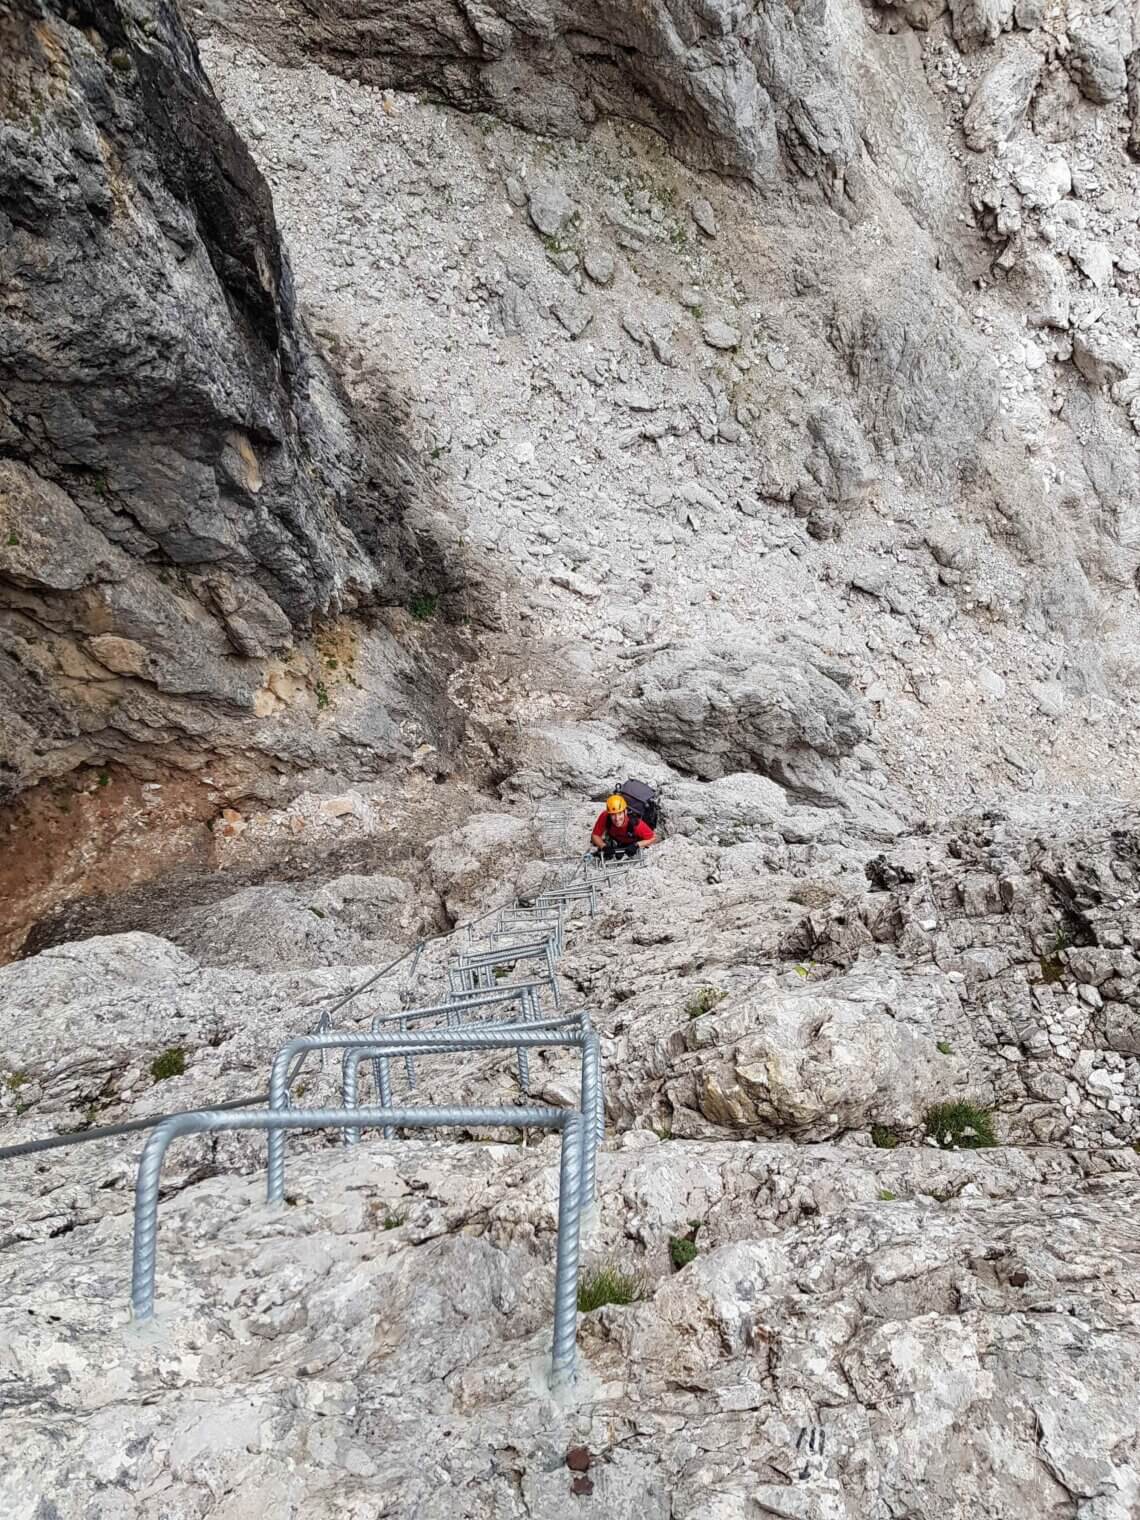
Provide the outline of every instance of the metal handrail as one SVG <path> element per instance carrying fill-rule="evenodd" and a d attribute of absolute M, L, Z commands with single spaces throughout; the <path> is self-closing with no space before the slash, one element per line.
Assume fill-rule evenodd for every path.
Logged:
<path fill-rule="evenodd" d="M 595 1196 L 596 1156 L 604 1131 L 604 1102 L 602 1092 L 599 1039 L 587 1024 L 576 1033 L 536 1030 L 532 1027 L 486 1031 L 488 1035 L 499 1034 L 499 1038 L 489 1038 L 480 1045 L 447 1041 L 433 1044 L 416 1053 L 465 1053 L 473 1049 L 484 1049 L 574 1047 L 582 1050 L 580 1110 L 587 1122 L 586 1142 L 582 1158 L 583 1174 L 582 1197 L 590 1204 Z M 342 1107 L 349 1111 L 357 1107 L 359 1065 L 362 1059 L 371 1059 L 378 1053 L 392 1055 L 394 1040 L 377 1045 L 347 1047 L 343 1058 Z M 390 1088 L 385 1082 L 379 1090 L 380 1109 L 392 1107 Z M 396 1139 L 395 1126 L 389 1122 L 383 1130 L 385 1140 Z M 359 1133 L 346 1130 L 345 1145 L 358 1143 Z"/>
<path fill-rule="evenodd" d="M 587 1026 L 578 1036 L 553 1036 L 542 1029 L 518 1026 L 505 1032 L 472 1028 L 426 1031 L 417 1034 L 377 1036 L 370 1034 L 333 1033 L 295 1037 L 278 1050 L 272 1063 L 269 1086 L 269 1106 L 272 1113 L 288 1112 L 288 1075 L 295 1056 L 301 1051 L 366 1049 L 372 1058 L 378 1051 L 385 1055 L 402 1054 L 406 1051 L 416 1054 L 428 1054 L 442 1049 L 450 1053 L 497 1049 L 538 1048 L 551 1045 L 580 1044 L 594 1036 Z M 284 1161 L 284 1131 L 268 1126 L 267 1161 L 270 1199 L 281 1196 Z"/>
<path fill-rule="evenodd" d="M 488 976 L 493 977 L 497 970 L 517 971 L 519 964 L 541 959 L 545 962 L 547 974 L 545 980 L 549 982 L 555 1008 L 561 1005 L 560 991 L 557 982 L 555 941 L 548 937 L 542 940 L 483 950 L 461 952 L 448 968 L 449 986 L 456 990 L 466 990 L 485 985 L 490 991 L 494 984 L 487 981 Z"/>
<path fill-rule="evenodd" d="M 508 1008 L 514 1003 L 519 1003 L 523 1020 L 529 1022 L 537 1019 L 540 1012 L 538 992 L 544 982 L 530 982 L 492 989 L 477 989 L 471 992 L 452 993 L 446 1003 L 407 1010 L 398 1014 L 378 1014 L 372 1019 L 371 1028 L 376 1033 L 384 1024 L 397 1023 L 401 1033 L 407 1033 L 410 1022 L 443 1015 L 447 1022 L 446 1027 L 455 1027 L 469 1021 L 460 1016 L 468 1010 L 487 1007 Z M 415 1090 L 417 1083 L 414 1055 L 405 1052 L 404 1059 L 408 1090 Z M 378 1057 L 373 1064 L 377 1092 L 384 1091 L 381 1065 L 387 1070 L 387 1057 Z M 525 1052 L 519 1051 L 520 1086 L 525 1093 L 529 1086 Z M 479 1027 L 486 1027 L 485 1021 L 478 1020 Z"/>
<path fill-rule="evenodd" d="M 404 1128 L 495 1127 L 552 1129 L 561 1133 L 553 1336 L 550 1381 L 555 1390 L 573 1383 L 576 1373 L 577 1292 L 582 1191 L 582 1159 L 586 1148 L 586 1122 L 578 1111 L 545 1107 L 519 1108 L 411 1108 L 268 1112 L 189 1112 L 166 1121 L 150 1135 L 140 1163 L 135 1199 L 131 1302 L 134 1320 L 144 1322 L 153 1318 L 157 1244 L 157 1210 L 162 1163 L 171 1141 L 191 1133 L 268 1129 L 274 1125 L 290 1129 L 319 1128 L 354 1128 L 392 1123 Z"/>
<path fill-rule="evenodd" d="M 394 1135 L 397 1128 L 497 1127 L 550 1128 L 561 1133 L 557 1260 L 551 1382 L 556 1388 L 572 1381 L 575 1374 L 579 1228 L 583 1199 L 592 1201 L 596 1191 L 596 1155 L 605 1133 L 600 1044 L 584 1009 L 571 1016 L 539 1018 L 538 991 L 549 982 L 557 1008 L 560 999 L 553 958 L 563 952 L 565 919 L 573 907 L 584 901 L 594 916 L 598 893 L 583 857 L 568 882 L 510 906 L 491 908 L 470 923 L 418 942 L 410 950 L 345 995 L 321 1016 L 316 1034 L 294 1038 L 279 1049 L 273 1061 L 267 1110 L 184 1111 L 157 1121 L 137 1121 L 131 1128 L 155 1124 L 143 1152 L 137 1176 L 131 1298 L 136 1320 L 153 1316 L 158 1192 L 162 1161 L 171 1142 L 183 1134 L 262 1129 L 268 1136 L 267 1198 L 273 1203 L 284 1198 L 285 1134 L 292 1129 L 331 1128 L 355 1135 L 366 1126 Z M 287 1093 L 312 1052 L 342 1049 L 346 1096 L 354 1102 L 359 1060 L 374 1059 L 379 1080 L 392 1054 L 404 1054 L 414 1087 L 414 1053 L 452 1053 L 515 1048 L 520 1060 L 520 1083 L 525 1090 L 529 1077 L 523 1065 L 527 1049 L 555 1046 L 582 1049 L 581 1111 L 531 1106 L 509 1108 L 393 1107 L 386 1079 L 387 1101 L 374 1108 L 291 1110 Z M 546 956 L 549 977 L 503 988 L 453 988 L 446 1003 L 373 1016 L 373 1032 L 366 1035 L 333 1033 L 330 1017 L 411 957 L 414 973 L 427 946 L 471 930 L 497 912 L 501 931 L 509 914 L 545 919 L 548 932 L 541 941 L 459 954 L 460 970 L 479 976 L 506 958 L 512 966 L 529 950 Z M 518 1001 L 522 1020 L 408 1032 L 408 1021 L 423 1017 L 454 1018 L 480 1007 L 508 1007 Z M 377 1036 L 378 1025 L 399 1023 L 402 1033 Z"/>

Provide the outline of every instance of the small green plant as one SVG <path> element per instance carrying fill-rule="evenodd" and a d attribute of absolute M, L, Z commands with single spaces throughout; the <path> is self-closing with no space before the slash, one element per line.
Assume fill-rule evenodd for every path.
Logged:
<path fill-rule="evenodd" d="M 957 1101 L 936 1105 L 927 1110 L 924 1119 L 925 1134 L 944 1149 L 961 1148 L 965 1149 L 988 1148 L 998 1145 L 991 1112 L 969 1101 Z"/>
<path fill-rule="evenodd" d="M 647 1285 L 640 1275 L 627 1272 L 611 1262 L 587 1270 L 580 1278 L 578 1292 L 578 1309 L 580 1313 L 588 1313 L 607 1304 L 627 1305 L 637 1301 L 645 1295 Z"/>
<path fill-rule="evenodd" d="M 695 319 L 699 321 L 703 318 L 704 312 L 703 305 L 697 304 L 690 309 Z"/>
<path fill-rule="evenodd" d="M 184 1074 L 186 1065 L 184 1050 L 180 1047 L 171 1047 L 161 1053 L 151 1064 L 150 1070 L 155 1083 Z"/>
<path fill-rule="evenodd" d="M 540 234 L 541 239 L 548 253 L 552 255 L 575 251 L 572 243 L 563 241 L 559 234 Z"/>
<path fill-rule="evenodd" d="M 890 1190 L 882 1189 L 878 1195 L 880 1201 L 890 1202 L 896 1200 L 896 1194 Z"/>
<path fill-rule="evenodd" d="M 328 706 L 330 700 L 328 691 L 323 682 L 317 682 L 315 686 L 315 691 L 318 709 L 323 709 Z"/>
<path fill-rule="evenodd" d="M 328 670 L 332 671 L 337 669 L 338 663 L 337 658 L 329 656 L 326 659 L 325 663 Z"/>
<path fill-rule="evenodd" d="M 29 1074 L 23 1070 L 15 1070 L 9 1074 L 5 1080 L 5 1084 L 10 1091 L 16 1092 L 29 1081 Z"/>
<path fill-rule="evenodd" d="M 873 1124 L 870 1131 L 873 1144 L 878 1148 L 892 1150 L 898 1147 L 900 1136 L 891 1127 L 879 1124 Z"/>
<path fill-rule="evenodd" d="M 403 1210 L 386 1212 L 383 1221 L 383 1227 L 385 1231 L 397 1229 L 405 1223 L 407 1218 L 407 1213 Z"/>
<path fill-rule="evenodd" d="M 439 598 L 435 594 L 420 593 L 412 598 L 409 609 L 413 618 L 419 621 L 429 621 L 435 614 Z"/>
<path fill-rule="evenodd" d="M 98 774 L 98 784 L 101 788 L 109 785 L 111 778 L 108 769 L 102 769 Z"/>
<path fill-rule="evenodd" d="M 712 1010 L 726 995 L 721 989 L 711 986 L 707 986 L 700 989 L 698 993 L 685 1005 L 685 1013 L 690 1020 L 701 1016 Z"/>
<path fill-rule="evenodd" d="M 814 964 L 809 962 L 805 964 L 797 964 L 794 968 L 796 974 L 804 978 L 809 976 Z"/>
<path fill-rule="evenodd" d="M 324 919 L 326 915 L 324 911 L 314 905 L 310 904 L 308 908 L 310 912 L 319 919 Z"/>
<path fill-rule="evenodd" d="M 695 1240 L 688 1237 L 670 1237 L 669 1244 L 670 1256 L 674 1266 L 679 1270 L 693 1261 L 699 1254 L 698 1247 Z"/>
<path fill-rule="evenodd" d="M 936 1047 L 940 1054 L 948 1056 L 952 1054 L 952 1048 L 948 1041 L 938 1041 Z"/>
<path fill-rule="evenodd" d="M 18 546 L 20 542 L 19 536 L 15 529 L 9 531 L 7 538 L 7 542 L 8 546 Z"/>

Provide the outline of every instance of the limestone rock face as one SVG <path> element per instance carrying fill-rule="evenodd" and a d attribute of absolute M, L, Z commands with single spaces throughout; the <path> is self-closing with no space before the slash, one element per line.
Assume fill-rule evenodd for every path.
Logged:
<path fill-rule="evenodd" d="M 558 1402 L 543 1392 L 552 1287 L 556 1150 L 468 1144 L 446 1158 L 430 1142 L 411 1140 L 289 1158 L 289 1209 L 266 1211 L 257 1181 L 220 1176 L 171 1191 L 159 1212 L 157 1320 L 144 1328 L 118 1318 L 130 1237 L 127 1212 L 78 1228 L 83 1252 L 47 1239 L 26 1243 L 9 1273 L 1 1324 L 13 1384 L 28 1395 L 9 1414 L 0 1499 L 19 1520 L 50 1507 L 64 1520 L 81 1520 L 109 1480 L 137 1514 L 254 1513 L 269 1501 L 326 1520 L 376 1511 L 460 1517 L 564 1513 L 573 1502 L 568 1452 L 583 1449 L 601 1516 L 743 1520 L 761 1503 L 769 1513 L 837 1520 L 892 1510 L 931 1520 L 964 1503 L 986 1520 L 1021 1514 L 1027 1487 L 1058 1514 L 1091 1490 L 1104 1520 L 1126 1520 L 1135 1508 L 1132 1306 L 1138 1291 L 1131 1212 L 1136 1170 L 1084 1171 L 1071 1159 L 1052 1172 L 964 1155 L 873 1153 L 873 1166 L 838 1146 L 664 1145 L 651 1137 L 601 1158 L 602 1211 L 584 1243 L 589 1260 L 619 1259 L 643 1273 L 642 1301 L 580 1316 L 580 1387 Z M 698 1256 L 674 1271 L 667 1241 L 697 1226 Z M 442 1417 L 447 1446 L 430 1451 Z"/>
<path fill-rule="evenodd" d="M 857 192 L 858 126 L 844 88 L 839 41 L 844 25 L 832 0 L 815 0 L 794 10 L 759 8 L 732 0 L 705 0 L 697 6 L 661 0 L 631 7 L 584 0 L 552 6 L 541 0 L 480 0 L 421 0 L 377 9 L 353 0 L 338 0 L 318 13 L 295 3 L 268 13 L 252 4 L 217 8 L 225 26 L 291 64 L 310 57 L 376 85 L 429 92 L 466 110 L 487 109 L 530 131 L 580 138 L 605 116 L 638 122 L 659 132 L 689 162 L 770 185 L 789 169 L 817 179 L 828 196 L 840 200 Z"/>
<path fill-rule="evenodd" d="M 628 733 L 653 747 L 677 769 L 707 780 L 752 767 L 797 793 L 826 796 L 837 762 L 870 734 L 870 724 L 861 707 L 834 678 L 838 671 L 823 671 L 798 649 L 754 644 L 740 647 L 682 648 L 658 656 L 639 671 L 635 690 L 620 708 Z"/>
<path fill-rule="evenodd" d="M 358 427 L 297 314 L 290 268 L 279 238 L 268 188 L 217 102 L 176 11 L 100 1 L 82 28 L 51 0 L 15 0 L 0 21 L 0 281 L 6 292 L 0 329 L 0 795 L 94 757 L 224 729 L 261 713 L 265 667 L 252 662 L 287 652 L 310 622 L 392 594 L 402 578 L 404 488 L 395 488 L 398 441 L 392 432 Z M 389 452 L 370 483 L 368 462 L 380 441 Z"/>

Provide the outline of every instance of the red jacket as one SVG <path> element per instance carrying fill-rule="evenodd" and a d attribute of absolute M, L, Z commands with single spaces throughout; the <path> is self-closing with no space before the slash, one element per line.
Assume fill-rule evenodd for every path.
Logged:
<path fill-rule="evenodd" d="M 609 812 L 603 811 L 599 816 L 593 831 L 594 837 L 603 836 L 617 845 L 628 845 L 635 840 L 648 841 L 654 837 L 653 830 L 641 820 L 634 820 L 633 814 L 627 813 L 625 827 L 619 831 L 611 822 Z"/>

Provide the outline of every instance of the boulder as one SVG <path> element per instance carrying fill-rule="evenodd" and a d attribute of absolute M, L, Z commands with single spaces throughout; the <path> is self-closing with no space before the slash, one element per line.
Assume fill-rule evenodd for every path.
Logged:
<path fill-rule="evenodd" d="M 480 813 L 472 816 L 464 825 L 433 840 L 428 856 L 428 869 L 433 887 L 444 901 L 447 911 L 453 919 L 469 917 L 496 902 L 507 902 L 513 894 L 510 887 L 512 877 L 538 852 L 534 825 L 516 814 L 500 813 Z"/>
<path fill-rule="evenodd" d="M 574 214 L 574 205 L 560 183 L 550 180 L 544 180 L 535 185 L 528 193 L 528 209 L 530 218 L 537 230 L 545 236 L 556 237 Z"/>
<path fill-rule="evenodd" d="M 1065 67 L 1083 95 L 1095 104 L 1106 104 L 1125 95 L 1128 80 L 1125 59 L 1116 39 L 1104 25 L 1086 21 L 1072 26 L 1069 33 L 1070 47 L 1065 59 Z"/>
<path fill-rule="evenodd" d="M 1133 368 L 1135 357 L 1131 346 L 1120 333 L 1097 324 L 1092 327 L 1075 332 L 1073 336 L 1073 363 L 1085 379 L 1096 388 L 1104 389 L 1125 378 Z"/>
<path fill-rule="evenodd" d="M 840 672 L 822 670 L 805 647 L 789 644 L 680 645 L 653 658 L 637 672 L 632 694 L 615 705 L 628 735 L 654 747 L 674 768 L 708 781 L 741 770 L 756 770 L 801 796 L 835 802 L 835 763 L 870 735 L 870 724 L 861 706 L 833 677 Z"/>
<path fill-rule="evenodd" d="M 1026 45 L 1012 44 L 999 61 L 982 77 L 964 117 L 963 131 L 967 145 L 976 151 L 983 151 L 1009 139 L 1019 129 L 1041 76 L 1042 62 L 1038 54 Z"/>
<path fill-rule="evenodd" d="M 1025 250 L 1010 272 L 1009 281 L 1025 311 L 1030 327 L 1064 329 L 1068 327 L 1070 314 L 1070 292 L 1064 267 L 1056 256 L 1044 248 L 1032 247 Z"/>
<path fill-rule="evenodd" d="M 949 0 L 954 36 L 960 47 L 967 52 L 992 42 L 1004 31 L 1010 27 L 1013 17 L 1015 0 Z"/>
<path fill-rule="evenodd" d="M 808 432 L 815 444 L 807 460 L 807 469 L 827 500 L 850 508 L 863 499 L 879 476 L 872 454 L 861 428 L 845 405 L 826 404 L 816 407 L 808 416 Z"/>
<path fill-rule="evenodd" d="M 960 1023 L 954 989 L 940 973 L 893 980 L 856 971 L 818 988 L 810 985 L 788 993 L 769 989 L 737 1001 L 722 1019 L 715 1013 L 692 1027 L 703 1058 L 693 1074 L 695 1105 L 703 1117 L 718 1127 L 794 1135 L 816 1141 L 876 1123 L 910 1129 L 920 1126 L 926 1109 L 938 1102 L 961 1095 L 964 1081 L 977 1083 L 977 1063 L 968 1079 L 962 1066 L 938 1053 L 937 1037 Z"/>

